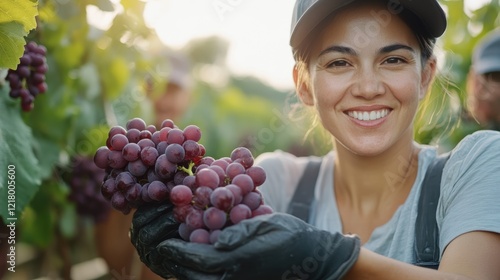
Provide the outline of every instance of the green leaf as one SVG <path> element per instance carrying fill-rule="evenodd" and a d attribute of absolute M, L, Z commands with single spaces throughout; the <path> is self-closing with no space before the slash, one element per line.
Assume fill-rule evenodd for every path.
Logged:
<path fill-rule="evenodd" d="M 37 6 L 38 4 L 36 0 L 11 0 L 7 1 L 0 1 L 0 67 L 6 67 L 14 69 L 19 62 L 19 57 L 23 55 L 25 41 L 24 38 L 30 30 L 34 29 L 37 25 L 35 18 L 38 14 Z"/>
<path fill-rule="evenodd" d="M 18 100 L 11 99 L 8 95 L 8 87 L 4 86 L 0 88 L 0 120 L 0 138 L 0 199 L 3 203 L 7 202 L 8 187 L 15 186 L 15 215 L 17 218 L 38 190 L 41 183 L 39 166 L 37 158 L 35 156 L 31 145 L 35 141 L 32 135 L 31 129 L 23 122 L 21 115 L 21 109 Z M 7 173 L 9 165 L 15 172 L 15 184 L 11 184 L 7 185 Z M 13 215 L 9 215 L 7 207 L 0 207 L 0 215 L 5 219 Z"/>

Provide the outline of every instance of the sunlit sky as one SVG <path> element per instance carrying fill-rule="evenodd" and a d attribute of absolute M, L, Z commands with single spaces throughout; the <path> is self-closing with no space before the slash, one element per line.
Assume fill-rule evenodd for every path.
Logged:
<path fill-rule="evenodd" d="M 183 47 L 186 43 L 195 38 L 212 36 L 214 35 L 222 37 L 230 43 L 227 60 L 227 64 L 231 71 L 238 75 L 253 75 L 274 86 L 281 89 L 289 89 L 293 87 L 291 72 L 293 65 L 293 60 L 288 42 L 289 37 L 291 16 L 295 0 L 146 0 L 147 3 L 144 16 L 148 25 L 156 30 L 159 37 L 166 45 L 175 49 Z M 467 7 L 472 10 L 482 6 L 491 0 L 464 0 Z M 100 17 L 101 24 L 104 18 Z"/>
<path fill-rule="evenodd" d="M 149 0 L 145 10 L 145 19 L 150 26 L 156 29 L 159 37 L 167 45 L 174 48 L 180 48 L 193 38 L 215 35 L 219 36 L 230 42 L 227 63 L 232 72 L 239 75 L 254 75 L 272 85 L 286 90 L 293 86 L 291 75 L 293 60 L 288 42 L 290 27 L 290 22 L 294 1 L 290 0 L 155 0 Z"/>

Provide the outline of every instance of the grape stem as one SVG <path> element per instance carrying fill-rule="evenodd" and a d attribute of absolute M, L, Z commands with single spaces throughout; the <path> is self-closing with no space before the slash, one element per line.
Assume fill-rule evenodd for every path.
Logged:
<path fill-rule="evenodd" d="M 188 168 L 187 168 L 183 166 L 178 166 L 177 169 L 185 172 L 189 175 L 191 176 L 195 174 L 193 172 L 192 170 L 195 164 L 193 161 L 190 161 Z"/>

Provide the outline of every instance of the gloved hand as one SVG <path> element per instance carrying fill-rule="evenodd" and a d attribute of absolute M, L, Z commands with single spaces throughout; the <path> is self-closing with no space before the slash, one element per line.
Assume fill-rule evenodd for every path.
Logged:
<path fill-rule="evenodd" d="M 279 213 L 274 213 L 243 221 L 222 231 L 217 242 L 213 245 L 201 244 L 188 242 L 178 239 L 168 239 L 158 244 L 156 257 L 164 263 L 168 263 L 170 271 L 180 279 L 322 279 L 341 279 L 354 264 L 359 256 L 360 246 L 360 238 L 320 230 L 291 215 Z"/>
<path fill-rule="evenodd" d="M 142 262 L 146 264 L 153 272 L 167 279 L 172 276 L 168 268 L 161 264 L 162 256 L 158 257 L 156 249 L 158 244 L 163 241 L 173 238 L 180 238 L 178 231 L 179 223 L 174 220 L 173 213 L 173 205 L 167 201 L 160 203 L 149 203 L 139 206 L 133 215 L 132 223 L 130 233 L 131 242 L 136 249 Z"/>

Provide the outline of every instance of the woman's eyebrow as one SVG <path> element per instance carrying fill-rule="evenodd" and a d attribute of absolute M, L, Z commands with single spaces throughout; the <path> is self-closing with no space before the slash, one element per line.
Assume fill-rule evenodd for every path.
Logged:
<path fill-rule="evenodd" d="M 389 53 L 396 50 L 403 49 L 407 50 L 413 53 L 415 53 L 415 50 L 411 47 L 407 45 L 401 44 L 393 44 L 391 45 L 390 45 L 383 47 L 379 50 L 379 53 Z"/>
<path fill-rule="evenodd" d="M 330 52 L 336 52 L 353 55 L 356 55 L 357 53 L 355 50 L 349 47 L 341 46 L 337 45 L 333 45 L 328 47 L 319 53 L 318 57 Z"/>
<path fill-rule="evenodd" d="M 353 49 L 349 47 L 337 45 L 333 45 L 328 47 L 322 51 L 320 53 L 318 56 L 321 56 L 327 53 L 333 52 L 337 52 L 352 55 L 357 55 L 357 52 Z M 415 50 L 411 47 L 407 45 L 401 44 L 393 44 L 381 48 L 378 53 L 388 53 L 392 52 L 396 50 L 403 49 L 410 51 L 410 52 L 415 53 Z"/>

